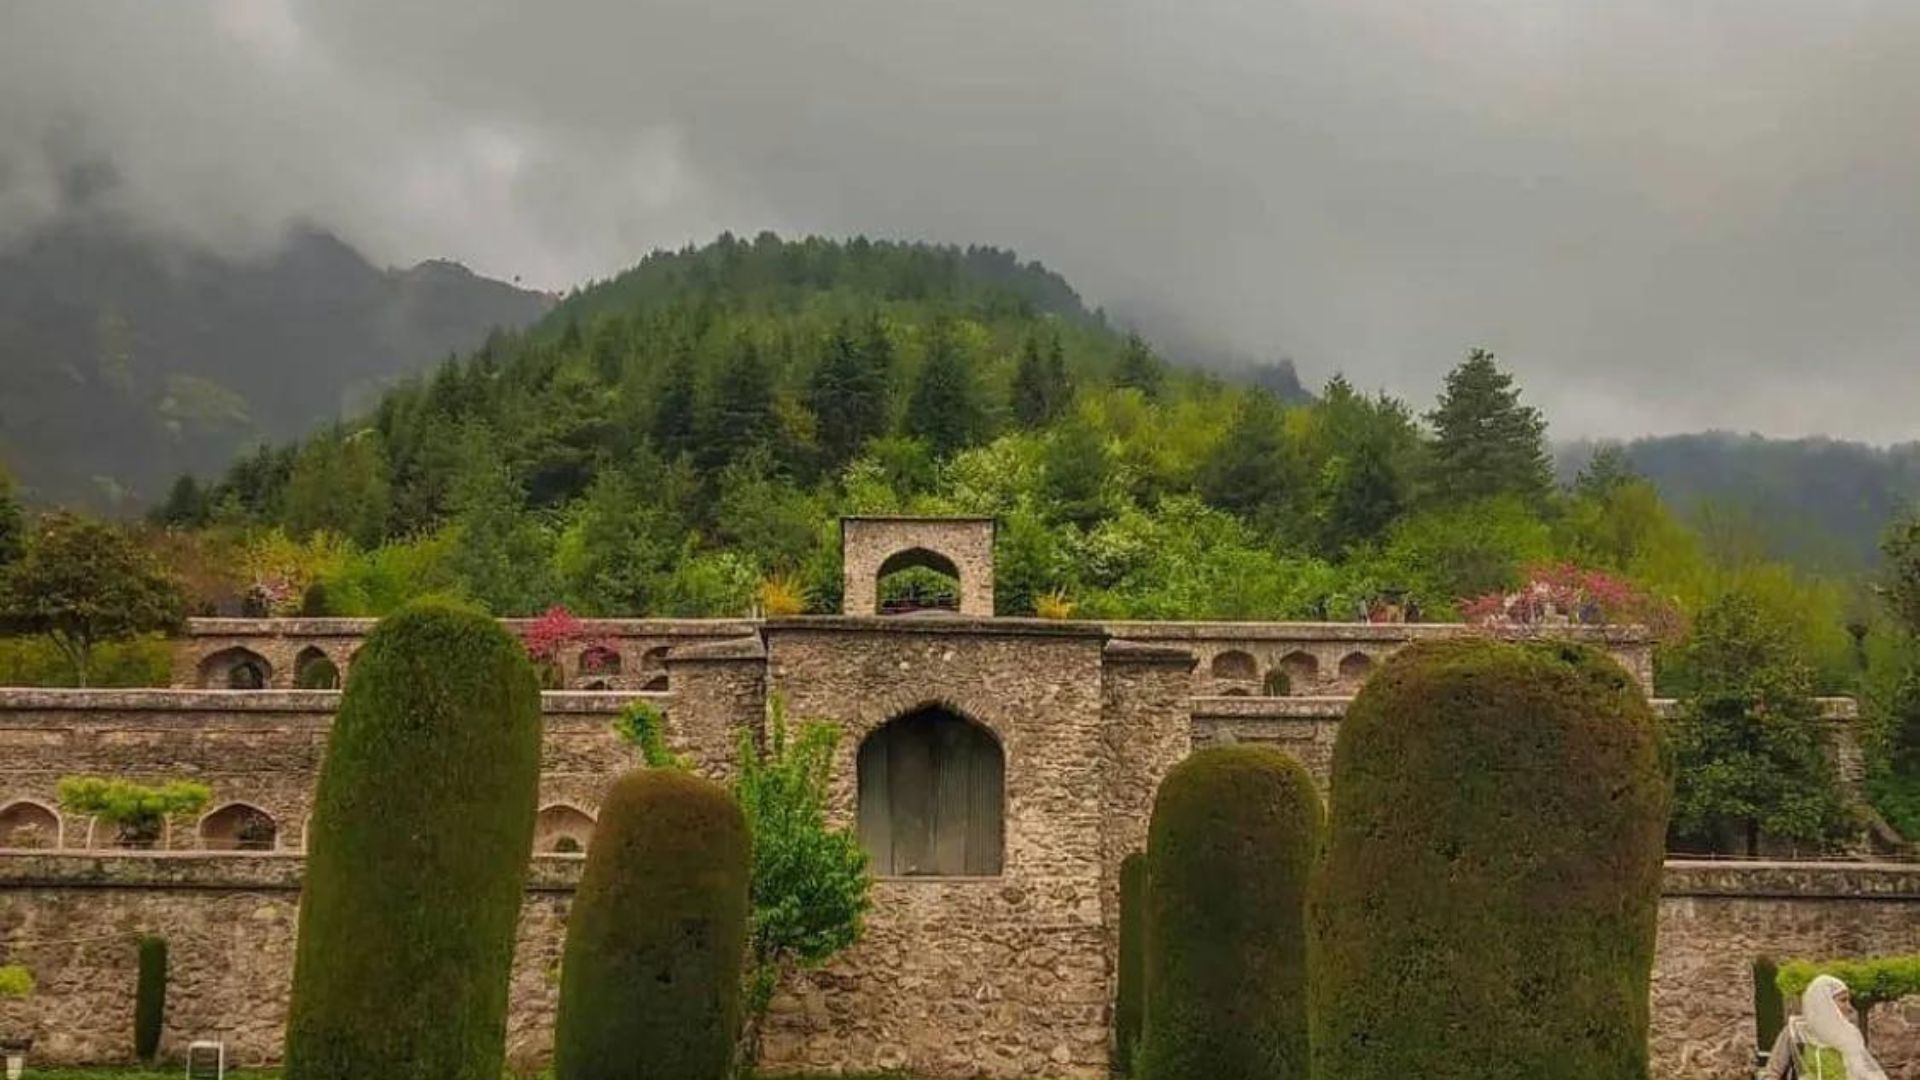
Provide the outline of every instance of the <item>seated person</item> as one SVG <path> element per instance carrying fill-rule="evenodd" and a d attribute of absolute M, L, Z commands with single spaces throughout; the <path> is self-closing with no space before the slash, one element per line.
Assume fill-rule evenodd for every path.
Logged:
<path fill-rule="evenodd" d="M 1813 979 L 1802 995 L 1800 1015 L 1793 1018 L 1780 1033 L 1769 1055 L 1763 1080 L 1887 1080 L 1886 1075 L 1867 1049 L 1862 1035 L 1853 1022 L 1849 989 L 1837 978 L 1824 974 Z"/>

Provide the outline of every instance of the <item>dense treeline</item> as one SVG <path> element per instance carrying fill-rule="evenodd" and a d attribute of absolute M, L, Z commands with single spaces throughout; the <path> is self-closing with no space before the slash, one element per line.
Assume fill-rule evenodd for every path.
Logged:
<path fill-rule="evenodd" d="M 1920 707 L 1918 631 L 1857 581 L 1817 578 L 1678 518 L 1619 450 L 1595 452 L 1568 484 L 1556 483 L 1544 421 L 1494 355 L 1474 350 L 1458 361 L 1429 405 L 1364 391 L 1335 376 L 1312 401 L 1289 400 L 1281 387 L 1207 376 L 1110 325 L 1055 274 L 997 250 L 763 236 L 652 256 L 625 274 L 576 292 L 527 333 L 506 335 L 390 392 L 361 420 L 248 456 L 212 483 L 183 477 L 156 515 L 149 542 L 183 583 L 190 611 L 381 615 L 425 594 L 457 596 L 509 615 L 565 604 L 578 614 L 697 616 L 839 608 L 838 516 L 845 513 L 993 514 L 999 521 L 996 600 L 1005 614 L 1252 619 L 1602 619 L 1648 621 L 1661 630 L 1660 690 L 1697 701 L 1680 728 L 1702 778 L 1734 752 L 1758 760 L 1759 791 L 1703 785 L 1678 797 L 1701 839 L 1757 833 L 1819 843 L 1849 827 L 1833 799 L 1811 797 L 1826 781 L 1818 748 L 1781 740 L 1760 720 L 1784 692 L 1805 712 L 1814 693 L 1859 693 L 1871 708 L 1880 803 L 1920 826 L 1920 783 L 1887 778 L 1920 774 L 1920 755 L 1895 748 Z M 883 584 L 883 595 L 925 598 L 939 586 L 909 576 Z M 0 647 L 0 673 L 39 668 Z M 0 550 L 19 533 L 0 509 Z M 1766 662 L 1722 671 L 1742 655 Z"/>

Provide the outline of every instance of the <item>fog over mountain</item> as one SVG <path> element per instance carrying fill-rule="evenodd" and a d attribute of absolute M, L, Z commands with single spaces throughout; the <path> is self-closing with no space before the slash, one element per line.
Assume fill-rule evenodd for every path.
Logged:
<path fill-rule="evenodd" d="M 1310 384 L 1337 369 L 1422 402 L 1469 344 L 1500 350 L 1565 438 L 1718 428 L 1898 441 L 1919 434 L 1912 403 L 1920 398 L 1920 138 L 1920 7 L 1909 0 L 1707 0 L 1682 6 L 1646 0 L 1496 0 L 1439 6 L 1394 0 L 1144 3 L 1131 0 L 925 4 L 887 0 L 382 4 L 353 0 L 183 0 L 179 3 L 13 4 L 0 48 L 0 236 L 16 236 L 81 198 L 222 251 L 261 251 L 298 220 L 325 228 L 385 265 L 447 256 L 490 275 L 560 288 L 723 229 L 882 235 L 1001 245 L 1047 262 L 1111 312 L 1155 311 L 1173 332 L 1237 355 L 1294 358 Z"/>

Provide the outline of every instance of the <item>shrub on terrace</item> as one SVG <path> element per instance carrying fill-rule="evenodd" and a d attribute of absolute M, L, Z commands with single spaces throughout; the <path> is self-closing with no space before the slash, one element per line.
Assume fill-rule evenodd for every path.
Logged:
<path fill-rule="evenodd" d="M 1446 1080 L 1498 1076 L 1512 1080 L 1619 1080 L 1646 1075 L 1649 980 L 1670 788 L 1650 707 L 1633 678 L 1609 657 L 1581 645 L 1466 640 L 1414 645 L 1386 664 L 1361 691 L 1343 721 L 1334 756 L 1327 853 L 1311 901 L 1313 1075 L 1318 1080 Z"/>
<path fill-rule="evenodd" d="M 1321 807 L 1310 777 L 1298 762 L 1271 747 L 1237 746 L 1200 750 L 1170 771 L 1156 795 L 1148 847 L 1144 1033 L 1135 1063 L 1138 1073 L 1153 1080 L 1249 1080 L 1304 1075 L 1308 1064 L 1307 991 L 1304 898 L 1321 831 Z"/>
<path fill-rule="evenodd" d="M 508 974 L 532 842 L 540 752 L 539 686 L 526 653 L 495 621 L 468 609 L 422 603 L 390 616 L 367 637 L 342 698 L 316 793 L 286 1045 L 286 1080 L 497 1080 L 504 1051 Z"/>
<path fill-rule="evenodd" d="M 749 905 L 748 888 L 750 849 L 746 820 L 738 803 L 719 785 L 677 769 L 643 769 L 626 773 L 610 789 L 597 824 L 580 887 L 570 914 L 555 1035 L 555 1076 L 560 1080 L 721 1080 L 730 1073 L 738 1034 Z"/>

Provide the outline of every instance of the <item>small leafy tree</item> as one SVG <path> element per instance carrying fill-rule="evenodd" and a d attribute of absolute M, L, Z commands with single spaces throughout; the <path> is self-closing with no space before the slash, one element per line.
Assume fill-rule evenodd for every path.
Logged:
<path fill-rule="evenodd" d="M 124 779 L 89 776 L 71 776 L 60 779 L 57 787 L 60 806 L 66 812 L 92 817 L 117 830 L 117 840 L 124 844 L 144 846 L 159 841 L 166 819 L 193 814 L 204 808 L 212 795 L 208 785 L 192 781 L 178 780 L 155 785 L 147 785 Z"/>
<path fill-rule="evenodd" d="M 644 763 L 650 768 L 682 769 L 686 767 L 686 760 L 669 749 L 665 738 L 664 717 L 652 703 L 643 700 L 630 703 L 614 720 L 615 731 L 622 739 L 637 748 Z"/>
<path fill-rule="evenodd" d="M 184 601 L 179 588 L 154 557 L 121 528 L 70 513 L 58 512 L 41 517 L 21 556 L 0 574 L 0 631 L 46 636 L 70 663 L 80 686 L 87 686 L 93 649 L 100 643 L 127 640 L 142 634 L 175 631 L 184 619 Z"/>
<path fill-rule="evenodd" d="M 1870 1013 L 1876 1006 L 1909 997 L 1920 996 L 1920 954 L 1848 961 L 1809 962 L 1795 961 L 1780 966 L 1777 978 L 1780 993 L 1798 996 L 1819 975 L 1831 975 L 1847 985 L 1853 1005 L 1858 1013 L 1863 1040 L 1869 1038 Z"/>
<path fill-rule="evenodd" d="M 1713 602 L 1699 614 L 1679 664 L 1685 680 L 1680 716 L 1668 730 L 1677 770 L 1672 834 L 1677 840 L 1719 848 L 1737 843 L 1746 854 L 1758 854 L 1762 834 L 1817 844 L 1831 844 L 1849 831 L 1852 820 L 1842 797 L 1812 685 L 1812 672 L 1799 654 L 1789 629 L 1768 622 L 1753 599 L 1736 591 Z"/>
<path fill-rule="evenodd" d="M 851 829 L 829 825 L 826 800 L 840 730 L 829 723 L 804 721 L 789 730 L 783 694 L 770 697 L 764 743 L 757 742 L 751 732 L 742 732 L 735 793 L 748 821 L 752 844 L 751 916 L 742 1046 L 745 1063 L 757 1061 L 762 1024 L 780 984 L 794 972 L 818 965 L 858 941 L 871 900 L 868 858 Z"/>

